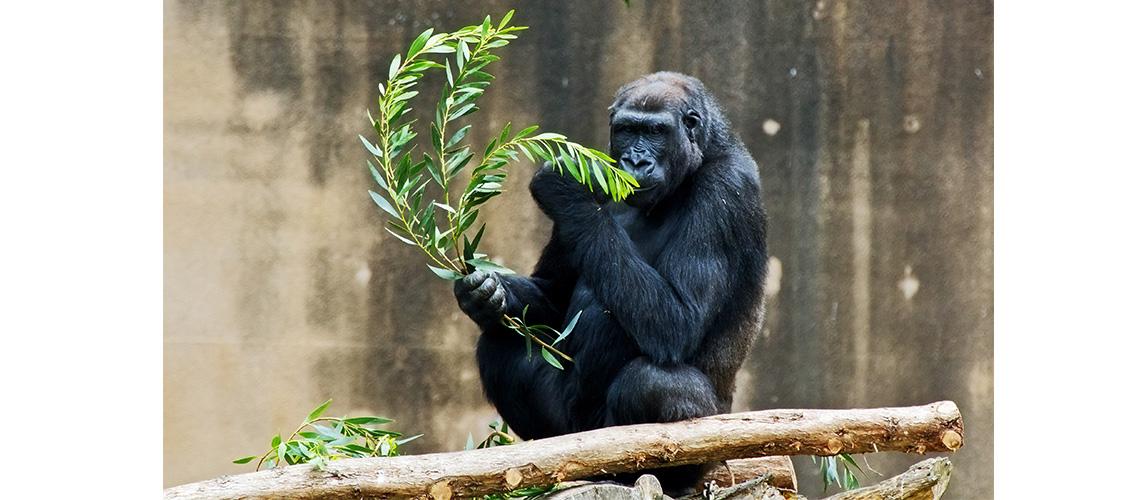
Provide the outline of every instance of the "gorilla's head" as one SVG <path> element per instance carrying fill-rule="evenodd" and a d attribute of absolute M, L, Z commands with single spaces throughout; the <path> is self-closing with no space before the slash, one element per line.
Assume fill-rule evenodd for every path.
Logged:
<path fill-rule="evenodd" d="M 700 167 L 707 155 L 713 154 L 719 146 L 719 139 L 725 124 L 716 102 L 698 79 L 678 73 L 660 72 L 640 78 L 620 88 L 610 109 L 610 151 L 620 168 L 634 176 L 640 186 L 626 202 L 632 206 L 650 207 L 669 196 Z"/>

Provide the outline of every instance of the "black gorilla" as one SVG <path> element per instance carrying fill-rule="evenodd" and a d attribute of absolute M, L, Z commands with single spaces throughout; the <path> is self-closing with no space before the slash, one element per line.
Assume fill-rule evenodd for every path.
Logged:
<path fill-rule="evenodd" d="M 649 75 L 620 88 L 611 109 L 611 156 L 641 184 L 625 204 L 605 200 L 545 165 L 530 182 L 531 195 L 554 223 L 553 233 L 531 277 L 475 273 L 456 283 L 455 293 L 462 310 L 484 330 L 476 350 L 485 394 L 520 437 L 532 439 L 615 425 L 673 421 L 730 411 L 735 375 L 754 339 L 763 317 L 763 287 L 766 270 L 765 218 L 756 163 L 730 128 L 718 105 L 699 80 L 682 74 L 663 72 Z M 528 323 L 561 327 L 579 311 L 583 311 L 572 334 L 557 346 L 575 359 L 560 372 L 537 357 L 528 358 L 524 338 L 500 325 L 501 314 L 519 316 L 526 304 Z M 668 488 L 690 486 L 697 479 L 690 470 L 670 473 Z"/>

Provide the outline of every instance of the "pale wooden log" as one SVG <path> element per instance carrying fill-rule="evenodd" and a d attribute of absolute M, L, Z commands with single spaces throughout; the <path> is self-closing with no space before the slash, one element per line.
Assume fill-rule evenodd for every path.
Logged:
<path fill-rule="evenodd" d="M 939 500 L 949 482 L 951 466 L 946 458 L 934 458 L 918 463 L 902 474 L 874 485 L 839 494 L 822 500 Z M 643 475 L 633 488 L 613 483 L 594 483 L 583 481 L 564 483 L 564 489 L 539 497 L 548 500 L 697 500 L 704 497 L 702 492 L 675 499 L 664 495 L 656 479 L 649 475 Z M 806 500 L 793 490 L 775 487 L 769 484 L 771 474 L 766 474 L 742 481 L 733 486 L 713 489 L 713 498 L 720 500 Z"/>
<path fill-rule="evenodd" d="M 801 498 L 796 496 L 794 490 L 782 490 L 770 485 L 768 481 L 770 476 L 766 475 L 761 477 L 742 482 L 733 486 L 713 490 L 712 498 L 716 500 L 787 500 Z M 675 500 L 699 500 L 704 493 L 700 495 L 680 498 Z"/>
<path fill-rule="evenodd" d="M 772 486 L 784 490 L 797 490 L 797 480 L 791 459 L 786 456 L 770 456 L 744 459 L 730 460 L 721 465 L 715 467 L 707 473 L 698 488 L 699 492 L 703 490 L 706 483 L 713 481 L 721 488 L 727 488 L 768 474 L 767 483 Z"/>
<path fill-rule="evenodd" d="M 902 474 L 883 481 L 877 484 L 845 492 L 829 497 L 823 500 L 873 500 L 877 499 L 894 500 L 939 500 L 946 489 L 952 472 L 952 465 L 948 458 L 940 457 L 926 460 L 915 464 Z"/>
<path fill-rule="evenodd" d="M 480 495 L 606 474 L 637 471 L 651 468 L 773 455 L 833 455 L 839 453 L 953 451 L 962 445 L 963 428 L 960 414 L 954 402 L 946 401 L 915 407 L 839 410 L 771 410 L 711 416 L 679 422 L 614 427 L 479 450 L 383 458 L 334 461 L 320 472 L 305 464 L 225 477 L 170 488 L 165 491 L 166 498 L 386 498 L 419 497 L 448 498 Z"/>

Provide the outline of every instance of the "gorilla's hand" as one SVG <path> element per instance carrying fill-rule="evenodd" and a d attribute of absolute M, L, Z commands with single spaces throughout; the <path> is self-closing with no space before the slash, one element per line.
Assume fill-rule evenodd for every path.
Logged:
<path fill-rule="evenodd" d="M 601 201 L 602 193 L 589 191 L 587 187 L 577 181 L 568 174 L 562 174 L 555 169 L 550 161 L 545 163 L 534 176 L 529 186 L 530 191 L 541 210 L 556 222 L 561 222 L 575 214 L 593 212 Z"/>
<path fill-rule="evenodd" d="M 476 271 L 455 282 L 454 292 L 461 310 L 482 327 L 488 327 L 499 323 L 505 311 L 507 290 L 499 274 Z"/>

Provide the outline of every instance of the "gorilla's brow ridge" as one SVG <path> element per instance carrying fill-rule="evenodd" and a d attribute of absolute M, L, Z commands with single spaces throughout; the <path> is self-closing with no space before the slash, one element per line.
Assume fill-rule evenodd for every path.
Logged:
<path fill-rule="evenodd" d="M 645 111 L 657 111 L 667 109 L 687 107 L 690 94 L 690 90 L 682 81 L 669 78 L 660 78 L 645 81 L 623 89 L 620 93 L 616 107 L 623 106 Z"/>

